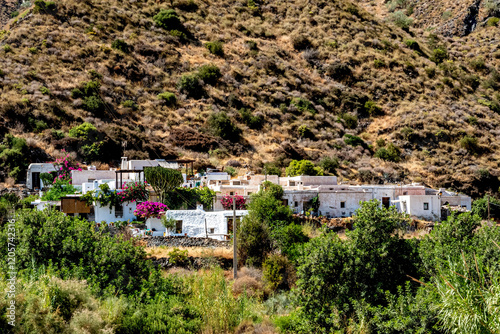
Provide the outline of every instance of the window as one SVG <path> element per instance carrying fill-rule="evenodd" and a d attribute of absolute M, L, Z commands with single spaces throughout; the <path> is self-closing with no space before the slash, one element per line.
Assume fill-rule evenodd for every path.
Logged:
<path fill-rule="evenodd" d="M 231 192 L 229 193 L 231 197 L 232 196 L 234 195 L 234 192 Z"/>
<path fill-rule="evenodd" d="M 237 181 L 233 181 L 233 185 L 240 185 L 241 183 L 239 180 Z"/>
<path fill-rule="evenodd" d="M 175 233 L 177 234 L 181 234 L 182 232 L 182 220 L 177 220 L 176 222 L 176 226 Z"/>
<path fill-rule="evenodd" d="M 345 201 L 342 201 L 340 204 L 340 208 L 345 208 Z"/>
<path fill-rule="evenodd" d="M 214 234 L 215 230 L 215 228 L 209 228 L 209 234 Z"/>
<path fill-rule="evenodd" d="M 294 185 L 295 187 L 295 181 L 290 181 L 289 184 L 289 186 L 293 187 Z"/>
<path fill-rule="evenodd" d="M 253 193 L 251 192 L 249 192 L 248 191 L 247 196 L 249 196 Z"/>
<path fill-rule="evenodd" d="M 115 207 L 115 216 L 116 218 L 123 217 L 123 206 L 121 204 L 117 204 Z"/>
<path fill-rule="evenodd" d="M 425 210 L 429 210 L 429 203 L 428 202 L 424 202 L 423 205 L 423 209 Z"/>
<path fill-rule="evenodd" d="M 295 207 L 298 207 L 299 205 L 297 201 L 295 201 L 294 204 Z"/>

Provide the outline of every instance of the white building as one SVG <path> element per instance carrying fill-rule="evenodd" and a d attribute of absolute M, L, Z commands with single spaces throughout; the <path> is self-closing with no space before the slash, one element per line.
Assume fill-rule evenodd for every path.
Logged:
<path fill-rule="evenodd" d="M 219 240 L 228 240 L 233 228 L 233 210 L 208 212 L 198 209 L 196 210 L 170 210 L 165 213 L 166 217 L 176 220 L 176 227 L 171 231 L 167 231 L 161 222 L 161 220 L 156 218 L 147 220 L 146 223 L 147 228 L 153 230 L 152 235 L 159 235 L 183 236 L 196 237 L 207 237 Z M 236 224 L 240 221 L 241 217 L 248 214 L 248 210 L 236 210 Z"/>
<path fill-rule="evenodd" d="M 116 174 L 116 169 L 112 168 L 108 170 L 97 170 L 92 166 L 85 170 L 80 170 L 82 171 L 74 170 L 71 171 L 72 183 L 75 186 L 80 186 L 85 183 L 92 183 L 97 180 L 115 180 Z"/>
<path fill-rule="evenodd" d="M 55 172 L 56 170 L 52 163 L 33 163 L 29 165 L 27 170 L 26 185 L 28 189 L 33 190 L 41 189 L 43 186 L 42 182 L 40 178 L 40 174 L 45 173 Z"/>

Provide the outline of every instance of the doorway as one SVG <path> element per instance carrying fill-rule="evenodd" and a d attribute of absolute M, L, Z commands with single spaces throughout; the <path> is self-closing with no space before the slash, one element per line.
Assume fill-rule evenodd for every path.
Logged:
<path fill-rule="evenodd" d="M 390 197 L 382 197 L 382 205 L 387 209 L 389 208 L 390 204 Z"/>

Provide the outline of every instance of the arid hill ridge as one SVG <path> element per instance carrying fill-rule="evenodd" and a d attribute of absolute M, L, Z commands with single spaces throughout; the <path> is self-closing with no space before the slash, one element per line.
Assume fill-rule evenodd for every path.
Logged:
<path fill-rule="evenodd" d="M 475 196 L 486 191 L 497 191 L 499 186 L 499 94 L 499 27 L 482 27 L 460 40 L 410 28 L 408 32 L 348 1 L 240 1 L 144 1 L 62 0 L 41 9 L 34 6 L 19 21 L 10 20 L 0 38 L 0 133 L 9 133 L 28 140 L 31 161 L 50 160 L 68 150 L 79 161 L 114 164 L 124 155 L 130 158 L 188 157 L 196 159 L 199 169 L 211 165 L 246 165 L 258 172 L 265 162 L 282 169 L 293 159 L 310 159 L 318 164 L 325 156 L 338 159 L 337 173 L 342 181 L 381 182 L 424 182 L 432 186 L 458 189 Z M 96 127 L 85 132 L 74 130 L 85 121 Z M 175 13 L 165 11 L 163 24 L 157 13 L 173 8 Z M 444 50 L 445 58 L 436 57 L 435 49 Z"/>

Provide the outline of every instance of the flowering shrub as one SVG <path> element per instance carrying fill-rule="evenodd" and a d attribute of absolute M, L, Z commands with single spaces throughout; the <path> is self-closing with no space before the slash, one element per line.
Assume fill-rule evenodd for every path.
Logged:
<path fill-rule="evenodd" d="M 80 171 L 82 170 L 77 162 L 70 158 L 70 154 L 68 153 L 65 157 L 56 159 L 53 163 L 58 174 L 55 178 L 53 182 L 54 183 L 58 180 L 62 180 L 71 182 L 71 172 L 72 170 L 76 170 Z"/>
<path fill-rule="evenodd" d="M 149 192 L 146 188 L 147 184 L 139 182 L 130 182 L 130 183 L 122 185 L 122 191 L 118 193 L 120 198 L 121 202 L 147 201 Z"/>
<path fill-rule="evenodd" d="M 233 209 L 233 196 L 229 195 L 225 195 L 221 200 L 222 205 L 225 210 L 229 210 Z M 236 195 L 235 194 L 236 204 L 236 209 L 238 210 L 242 210 L 246 209 L 246 201 L 242 196 Z"/>
<path fill-rule="evenodd" d="M 138 217 L 147 219 L 148 218 L 161 218 L 161 213 L 169 209 L 165 204 L 157 202 L 151 202 L 147 201 L 137 205 L 137 209 L 134 211 L 134 215 L 138 216 Z"/>

